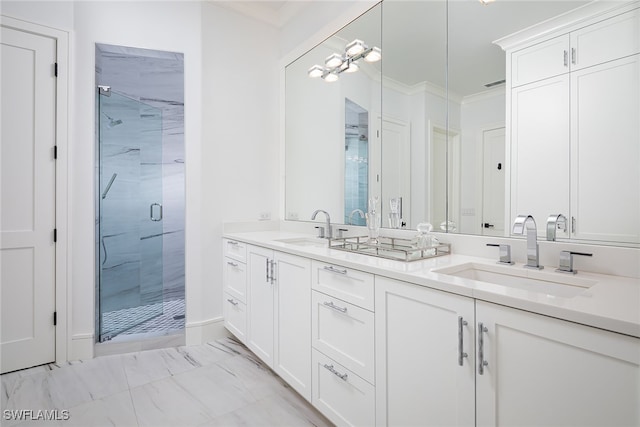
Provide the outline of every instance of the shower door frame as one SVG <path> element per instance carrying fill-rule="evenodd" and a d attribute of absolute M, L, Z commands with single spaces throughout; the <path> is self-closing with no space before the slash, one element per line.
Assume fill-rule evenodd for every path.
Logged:
<path fill-rule="evenodd" d="M 163 237 L 162 212 L 163 179 L 162 175 L 162 111 L 138 100 L 113 91 L 107 86 L 98 85 L 96 92 L 96 171 L 95 211 L 96 215 L 95 232 L 96 300 L 95 320 L 96 330 L 96 342 L 105 342 L 163 313 L 163 296 L 162 241 Z M 158 152 L 154 158 L 149 158 L 149 150 L 137 149 L 140 168 L 138 181 L 136 183 L 140 188 L 143 184 L 143 174 L 149 174 L 150 169 L 158 175 L 154 177 L 160 185 L 156 190 L 155 197 L 151 197 L 150 207 L 145 212 L 145 204 L 139 202 L 135 213 L 140 216 L 132 222 L 139 222 L 137 230 L 139 240 L 137 272 L 138 276 L 137 286 L 139 305 L 128 307 L 133 309 L 149 306 L 148 313 L 114 330 L 105 331 L 103 305 L 103 288 L 106 284 L 103 277 L 103 264 L 108 261 L 106 249 L 103 232 L 103 202 L 111 191 L 117 174 L 112 174 L 110 180 L 103 176 L 103 137 L 102 133 L 105 128 L 114 128 L 123 124 L 123 120 L 110 113 L 111 117 L 103 111 L 102 100 L 111 97 L 112 93 L 123 101 L 141 108 L 140 121 L 146 116 L 152 116 L 148 110 L 157 112 L 160 118 L 159 127 L 155 130 L 159 136 L 158 143 L 154 150 Z M 159 256 L 152 258 L 161 265 L 154 272 L 145 275 L 152 281 L 156 280 L 156 288 L 151 292 L 157 294 L 150 304 L 145 304 L 141 289 L 143 285 L 143 271 L 149 264 L 144 259 L 143 247 L 150 244 L 144 240 L 152 242 L 159 237 Z M 137 201 L 150 196 L 139 188 Z M 103 115 L 111 122 L 106 127 L 102 125 Z M 143 138 L 144 130 L 137 136 Z M 143 236 L 143 227 L 148 235 Z M 137 151 L 129 147 L 126 151 Z M 147 211 L 149 219 L 145 217 Z"/>

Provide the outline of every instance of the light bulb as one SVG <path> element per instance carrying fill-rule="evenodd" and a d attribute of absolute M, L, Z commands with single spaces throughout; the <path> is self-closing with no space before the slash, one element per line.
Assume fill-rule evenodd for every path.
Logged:
<path fill-rule="evenodd" d="M 359 65 L 355 62 L 350 62 L 347 66 L 342 72 L 351 73 L 358 71 L 359 69 Z"/>
<path fill-rule="evenodd" d="M 357 55 L 361 53 L 365 50 L 365 46 L 363 41 L 357 39 L 346 45 L 345 51 L 349 56 L 353 56 Z"/>
<path fill-rule="evenodd" d="M 313 65 L 308 71 L 308 76 L 312 78 L 316 78 L 322 76 L 324 72 L 324 68 L 323 67 L 318 65 Z"/>
<path fill-rule="evenodd" d="M 365 55 L 364 60 L 367 62 L 376 62 L 380 60 L 381 58 L 381 49 L 375 46 Z"/>
<path fill-rule="evenodd" d="M 334 53 L 327 57 L 325 61 L 325 65 L 330 68 L 334 68 L 339 66 L 342 65 L 343 61 L 342 57 L 338 54 Z"/>
<path fill-rule="evenodd" d="M 338 80 L 338 75 L 334 73 L 328 73 L 327 75 L 322 78 L 327 82 L 334 82 Z"/>

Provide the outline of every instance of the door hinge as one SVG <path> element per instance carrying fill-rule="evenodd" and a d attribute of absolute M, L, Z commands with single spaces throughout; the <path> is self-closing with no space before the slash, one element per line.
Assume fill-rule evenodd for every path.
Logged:
<path fill-rule="evenodd" d="M 57 159 L 58 155 L 58 149 L 56 144 L 54 147 L 54 159 Z"/>
<path fill-rule="evenodd" d="M 57 312 L 54 312 L 53 315 L 53 325 L 56 326 L 57 324 Z"/>
<path fill-rule="evenodd" d="M 57 229 L 54 229 L 53 232 L 53 239 L 54 243 L 57 242 Z"/>
<path fill-rule="evenodd" d="M 58 65 L 57 61 L 54 65 L 54 76 L 57 77 L 58 77 Z"/>

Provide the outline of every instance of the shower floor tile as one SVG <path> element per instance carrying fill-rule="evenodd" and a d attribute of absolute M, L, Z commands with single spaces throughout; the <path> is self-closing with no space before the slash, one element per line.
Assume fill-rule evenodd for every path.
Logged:
<path fill-rule="evenodd" d="M 111 331 L 119 331 L 125 328 L 129 325 L 136 325 L 122 332 L 114 333 L 111 337 L 111 339 L 119 335 L 127 335 L 179 330 L 184 328 L 185 320 L 185 302 L 183 298 L 170 301 L 165 301 L 161 303 L 153 304 L 103 313 L 103 333 L 108 333 Z"/>

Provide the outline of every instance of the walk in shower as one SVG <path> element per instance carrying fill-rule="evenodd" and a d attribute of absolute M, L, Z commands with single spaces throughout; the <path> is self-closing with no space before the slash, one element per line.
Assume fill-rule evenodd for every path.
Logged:
<path fill-rule="evenodd" d="M 109 341 L 118 336 L 169 332 L 183 330 L 185 315 L 184 292 L 184 143 L 183 62 L 180 54 L 106 45 L 96 45 L 96 138 L 97 142 L 96 195 L 96 323 L 98 342 Z"/>

